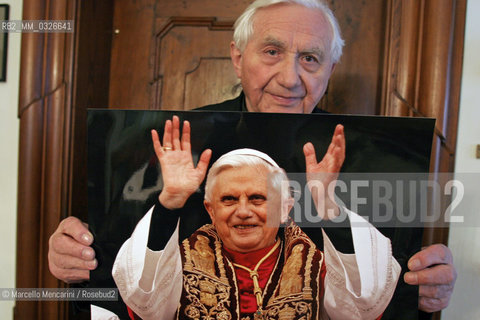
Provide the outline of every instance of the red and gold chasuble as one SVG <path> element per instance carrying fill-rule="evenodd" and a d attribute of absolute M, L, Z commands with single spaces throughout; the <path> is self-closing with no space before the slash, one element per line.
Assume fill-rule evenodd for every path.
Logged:
<path fill-rule="evenodd" d="M 253 309 L 248 306 L 240 306 L 240 301 L 248 301 L 249 291 L 251 287 L 243 288 L 244 284 L 249 282 L 242 276 L 238 278 L 232 262 L 228 257 L 232 258 L 231 253 L 225 252 L 222 248 L 222 244 L 215 229 L 212 225 L 206 225 L 199 229 L 189 238 L 183 241 L 181 248 L 183 268 L 183 290 L 177 314 L 177 319 L 242 320 L 266 319 L 271 320 L 281 319 L 286 320 L 300 319 L 307 320 L 323 319 L 324 315 L 322 308 L 323 284 L 325 269 L 323 254 L 294 222 L 290 222 L 284 231 L 280 252 L 273 261 L 266 260 L 267 265 L 271 263 L 271 272 L 267 279 L 260 277 L 259 281 L 263 291 L 263 302 L 261 314 L 250 313 Z"/>
<path fill-rule="evenodd" d="M 255 287 L 254 282 L 249 272 L 242 268 L 235 266 L 235 263 L 244 266 L 251 270 L 254 270 L 258 263 L 259 266 L 256 272 L 258 274 L 259 288 L 263 291 L 266 286 L 271 274 L 273 271 L 277 262 L 281 249 L 280 245 L 275 249 L 276 243 L 268 247 L 248 253 L 241 253 L 230 250 L 223 247 L 224 253 L 230 261 L 234 264 L 237 283 L 239 289 L 240 305 L 240 312 L 243 314 L 254 314 L 257 310 L 257 300 L 254 293 Z M 278 245 L 282 241 L 277 239 Z M 275 250 L 270 254 L 269 254 L 271 250 Z"/>

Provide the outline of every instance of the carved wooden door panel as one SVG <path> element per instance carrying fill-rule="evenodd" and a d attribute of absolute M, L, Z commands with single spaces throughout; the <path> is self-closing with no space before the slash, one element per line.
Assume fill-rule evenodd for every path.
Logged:
<path fill-rule="evenodd" d="M 147 0 L 143 1 L 116 1 L 114 13 L 114 23 L 115 34 L 112 41 L 112 52 L 109 101 L 110 108 L 138 108 L 187 110 L 204 105 L 222 101 L 237 95 L 231 90 L 238 81 L 230 64 L 229 44 L 232 38 L 234 20 L 248 4 L 248 0 L 222 1 L 160 1 Z"/>

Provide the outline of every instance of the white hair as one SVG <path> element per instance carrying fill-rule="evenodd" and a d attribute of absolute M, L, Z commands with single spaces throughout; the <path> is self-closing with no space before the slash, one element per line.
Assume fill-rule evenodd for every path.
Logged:
<path fill-rule="evenodd" d="M 228 153 L 219 158 L 211 167 L 208 173 L 205 186 L 205 200 L 210 202 L 212 198 L 212 189 L 215 184 L 217 176 L 223 171 L 229 168 L 238 168 L 246 166 L 249 166 L 257 168 L 266 168 L 268 172 L 269 185 L 280 194 L 282 202 L 290 198 L 290 192 L 289 188 L 282 187 L 282 184 L 289 181 L 285 171 L 276 164 L 268 155 L 253 149 L 240 149 Z"/>
<path fill-rule="evenodd" d="M 233 39 L 238 49 L 243 52 L 253 32 L 253 28 L 254 16 L 258 9 L 267 7 L 275 4 L 284 3 L 298 4 L 307 8 L 320 10 L 325 16 L 332 27 L 333 33 L 331 47 L 331 52 L 332 62 L 336 63 L 339 61 L 342 54 L 342 49 L 344 45 L 344 41 L 341 37 L 341 31 L 338 22 L 330 8 L 321 0 L 256 0 L 244 11 L 236 21 L 234 25 L 234 34 Z"/>

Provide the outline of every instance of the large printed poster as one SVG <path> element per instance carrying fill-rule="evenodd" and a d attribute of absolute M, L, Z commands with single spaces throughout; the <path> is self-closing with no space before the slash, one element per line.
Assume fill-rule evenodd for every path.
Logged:
<path fill-rule="evenodd" d="M 195 161 L 203 150 L 210 148 L 213 152 L 210 165 L 221 155 L 234 149 L 248 147 L 265 152 L 290 174 L 295 183 L 293 188 L 300 195 L 297 200 L 301 213 L 293 212 L 295 220 L 311 238 L 321 242 L 321 226 L 330 228 L 338 249 L 347 252 L 353 250 L 345 234 L 349 224 L 330 225 L 313 220 L 304 213 L 309 201 L 303 179 L 305 166 L 302 148 L 306 142 L 312 142 L 316 149 L 317 159 L 321 159 L 329 144 L 336 124 L 344 124 L 346 140 L 346 157 L 339 180 L 337 193 L 339 201 L 347 207 L 366 217 L 392 240 L 393 253 L 405 271 L 408 258 L 420 249 L 422 234 L 418 188 L 412 191 L 415 181 L 423 180 L 429 171 L 431 145 L 435 120 L 431 119 L 370 116 L 353 116 L 322 114 L 280 114 L 225 112 L 177 111 L 90 110 L 88 116 L 88 196 L 89 226 L 95 238 L 94 246 L 100 266 L 90 274 L 90 287 L 115 287 L 111 275 L 111 269 L 117 252 L 122 244 L 130 235 L 139 219 L 155 204 L 162 187 L 159 165 L 153 150 L 150 134 L 150 129 L 156 129 L 162 135 L 165 121 L 175 115 L 191 123 L 192 150 Z M 210 222 L 207 214 L 203 207 L 203 190 L 199 190 L 191 197 L 180 223 L 180 232 L 182 240 L 203 224 Z M 400 283 L 397 289 L 402 291 L 403 300 L 397 302 L 404 306 L 407 319 L 416 319 L 418 288 Z M 127 316 L 126 309 L 121 303 L 109 302 L 97 302 L 101 306 L 112 310 L 123 318 Z M 161 234 L 163 230 L 155 230 L 155 234 Z"/>

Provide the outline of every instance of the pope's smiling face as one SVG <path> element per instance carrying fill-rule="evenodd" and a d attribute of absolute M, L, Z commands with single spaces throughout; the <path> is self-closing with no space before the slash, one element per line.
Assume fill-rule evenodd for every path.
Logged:
<path fill-rule="evenodd" d="M 212 188 L 212 193 L 211 201 L 205 201 L 205 206 L 225 247 L 238 252 L 248 252 L 264 248 L 274 243 L 278 232 L 279 224 L 271 220 L 267 221 L 267 211 L 276 213 L 280 217 L 281 202 L 279 197 L 272 197 L 272 193 L 268 194 L 268 169 L 263 166 L 243 166 L 234 168 L 226 168 L 219 173 Z"/>
<path fill-rule="evenodd" d="M 233 42 L 231 46 L 231 57 L 237 75 L 240 79 L 246 98 L 246 106 L 249 111 L 257 112 L 310 113 L 322 97 L 327 87 L 328 81 L 334 69 L 331 52 L 331 45 L 333 34 L 333 30 L 322 11 L 318 9 L 310 9 L 297 4 L 288 4 L 283 3 L 259 9 L 253 19 L 253 33 L 249 39 L 242 53 Z"/>

